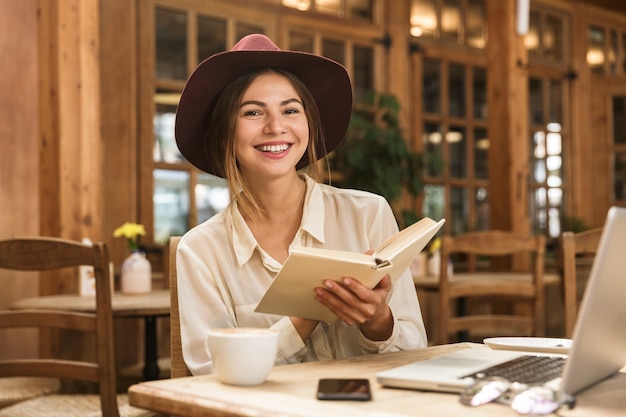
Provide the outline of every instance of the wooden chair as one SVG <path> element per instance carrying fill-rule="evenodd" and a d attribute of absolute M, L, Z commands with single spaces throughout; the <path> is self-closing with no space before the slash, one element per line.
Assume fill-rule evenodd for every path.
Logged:
<path fill-rule="evenodd" d="M 577 260 L 584 257 L 591 258 L 596 254 L 602 232 L 602 227 L 577 233 L 569 232 L 563 232 L 561 236 L 561 249 L 562 263 L 565 319 L 565 333 L 566 337 L 572 337 L 577 315 L 580 299 L 577 281 Z"/>
<path fill-rule="evenodd" d="M 176 251 L 180 236 L 174 236 L 170 238 L 168 245 L 169 259 L 169 266 L 168 271 L 169 277 L 171 304 L 170 321 L 171 375 L 172 379 L 191 375 L 183 359 L 180 329 L 180 324 L 178 304 L 177 279 L 176 260 Z"/>
<path fill-rule="evenodd" d="M 55 329 L 76 331 L 95 335 L 96 359 L 71 360 L 57 356 L 42 358 L 8 359 L 0 361 L 0 377 L 49 377 L 72 381 L 86 381 L 98 384 L 98 394 L 52 394 L 20 402 L 0 410 L 0 416 L 22 416 L 77 415 L 86 416 L 101 412 L 104 417 L 126 415 L 141 416 L 154 414 L 128 405 L 126 395 L 117 395 L 114 350 L 111 281 L 108 250 L 104 243 L 94 243 L 91 247 L 77 242 L 56 238 L 35 237 L 31 238 L 15 238 L 0 241 L 0 268 L 21 271 L 44 271 L 89 265 L 94 268 L 96 287 L 96 313 L 52 310 L 9 310 L 0 312 L 0 329 L 15 328 Z M 40 279 L 53 279 L 53 275 L 40 273 Z M 16 279 L 33 278 L 25 274 L 16 274 Z"/>
<path fill-rule="evenodd" d="M 526 335 L 543 336 L 545 331 L 544 285 L 543 281 L 545 248 L 545 236 L 535 236 L 502 231 L 480 231 L 458 235 L 454 237 L 446 236 L 442 237 L 440 277 L 438 290 L 439 294 L 440 310 L 438 343 L 444 344 L 449 342 L 451 334 L 466 331 L 487 330 L 486 336 Z M 500 299 L 509 307 L 512 300 L 524 301 L 532 306 L 524 311 L 516 306 L 505 311 L 480 311 L 470 316 L 470 310 L 453 312 L 453 306 L 466 305 L 473 300 L 481 300 L 491 306 Z M 454 279 L 448 276 L 448 265 L 452 255 L 459 256 L 466 256 L 467 273 L 454 273 Z M 532 260 L 532 265 L 525 269 L 523 273 L 515 273 L 511 266 L 511 255 L 522 255 Z M 477 257 L 481 257 L 481 262 L 489 261 L 489 265 L 484 272 L 477 265 Z"/>

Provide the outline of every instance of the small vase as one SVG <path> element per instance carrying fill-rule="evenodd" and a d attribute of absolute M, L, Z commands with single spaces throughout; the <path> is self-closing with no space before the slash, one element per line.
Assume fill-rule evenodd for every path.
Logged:
<path fill-rule="evenodd" d="M 146 258 L 145 253 L 137 251 L 134 252 L 125 259 L 122 265 L 121 272 L 121 292 L 129 294 L 147 293 L 151 291 L 152 282 L 151 269 L 151 264 Z"/>

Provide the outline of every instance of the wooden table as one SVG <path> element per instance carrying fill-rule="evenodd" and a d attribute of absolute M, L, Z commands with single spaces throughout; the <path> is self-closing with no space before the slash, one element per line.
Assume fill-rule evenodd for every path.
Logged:
<path fill-rule="evenodd" d="M 165 317 L 170 315 L 170 297 L 169 290 L 155 290 L 144 294 L 132 294 L 114 293 L 112 300 L 113 316 L 117 318 L 143 318 L 145 323 L 145 336 L 143 376 L 145 380 L 157 379 L 159 374 L 157 351 L 157 330 L 156 321 L 158 317 Z M 28 298 L 19 300 L 10 306 L 14 309 L 35 309 L 72 310 L 90 312 L 95 311 L 95 298 L 91 296 L 83 296 L 76 294 L 63 294 Z"/>
<path fill-rule="evenodd" d="M 456 394 L 452 394 L 385 388 L 377 384 L 375 374 L 379 371 L 411 362 L 433 357 L 465 347 L 487 348 L 483 345 L 464 343 L 430 347 L 418 350 L 363 356 L 342 360 L 315 362 L 274 367 L 265 383 L 254 387 L 238 387 L 221 384 L 211 375 L 145 382 L 133 385 L 129 390 L 129 404 L 171 415 L 186 416 L 216 415 L 232 417 L 239 416 L 285 416 L 308 417 L 331 416 L 361 417 L 376 416 L 482 416 L 519 416 L 506 405 L 489 404 L 475 409 L 461 405 Z M 560 416 L 566 417 L 583 416 L 623 416 L 626 409 L 626 373 L 620 373 L 584 391 L 579 397 L 576 409 L 560 411 Z M 319 401 L 315 397 L 318 379 L 324 377 L 355 377 L 368 378 L 372 386 L 373 400 L 368 402 Z"/>

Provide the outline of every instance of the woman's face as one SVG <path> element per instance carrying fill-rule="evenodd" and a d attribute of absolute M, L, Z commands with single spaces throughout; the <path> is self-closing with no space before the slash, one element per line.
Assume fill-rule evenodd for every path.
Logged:
<path fill-rule="evenodd" d="M 235 150 L 241 171 L 248 178 L 276 178 L 295 171 L 295 167 L 306 151 L 309 140 L 309 129 L 302 102 L 293 86 L 284 76 L 274 73 L 265 73 L 256 78 L 250 85 L 242 97 L 238 112 L 235 133 Z"/>

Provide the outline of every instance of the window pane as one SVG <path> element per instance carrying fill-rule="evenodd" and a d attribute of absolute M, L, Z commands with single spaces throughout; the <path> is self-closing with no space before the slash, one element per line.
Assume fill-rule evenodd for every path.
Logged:
<path fill-rule="evenodd" d="M 341 6 L 342 0 L 315 0 L 315 10 L 318 12 L 335 16 L 343 17 L 343 11 Z"/>
<path fill-rule="evenodd" d="M 622 59 L 622 70 L 625 74 L 626 72 L 626 32 L 622 37 L 622 51 L 621 55 Z"/>
<path fill-rule="evenodd" d="M 367 21 L 369 22 L 373 22 L 373 18 L 374 0 L 347 0 L 348 17 Z"/>
<path fill-rule="evenodd" d="M 451 202 L 450 206 L 451 214 L 451 232 L 453 235 L 463 233 L 469 231 L 468 222 L 468 208 L 467 189 L 459 187 L 451 187 L 450 191 L 451 195 L 450 196 Z"/>
<path fill-rule="evenodd" d="M 605 33 L 603 28 L 590 26 L 588 32 L 588 47 L 586 59 L 589 66 L 594 73 L 604 73 L 604 68 L 605 57 L 604 53 Z"/>
<path fill-rule="evenodd" d="M 562 112 L 563 114 L 562 89 L 562 81 L 558 80 L 551 79 L 549 82 L 549 118 L 548 123 L 557 123 L 562 125 L 563 119 Z"/>
<path fill-rule="evenodd" d="M 473 68 L 473 97 L 474 101 L 473 104 L 474 118 L 480 120 L 487 120 L 487 88 L 486 71 L 482 68 Z"/>
<path fill-rule="evenodd" d="M 323 39 L 322 46 L 322 55 L 343 64 L 345 63 L 345 50 L 343 42 L 326 39 Z"/>
<path fill-rule="evenodd" d="M 435 5 L 435 0 L 413 0 L 411 4 L 411 10 L 410 23 L 411 27 L 410 32 L 413 37 L 425 37 L 434 38 L 437 28 L 437 17 Z"/>
<path fill-rule="evenodd" d="M 484 187 L 478 187 L 475 193 L 476 224 L 474 230 L 486 230 L 490 229 L 490 225 L 489 221 L 490 215 L 489 194 L 487 189 Z"/>
<path fill-rule="evenodd" d="M 465 127 L 451 127 L 449 132 L 444 135 L 449 148 L 449 168 L 451 177 L 460 178 L 467 178 L 467 160 L 466 156 L 468 155 L 466 133 Z"/>
<path fill-rule="evenodd" d="M 459 28 L 461 27 L 460 0 L 443 0 L 443 6 L 441 16 L 441 40 L 449 40 L 457 42 L 459 41 Z"/>
<path fill-rule="evenodd" d="M 156 77 L 186 80 L 187 76 L 187 16 L 185 12 L 180 12 L 157 7 L 155 12 L 156 16 L 155 26 L 156 34 Z"/>
<path fill-rule="evenodd" d="M 311 0 L 282 0 L 282 5 L 288 7 L 294 8 L 299 10 L 302 11 L 307 11 L 310 9 L 311 5 Z"/>
<path fill-rule="evenodd" d="M 442 175 L 443 147 L 441 130 L 439 124 L 426 123 L 424 127 L 424 145 L 426 157 L 426 163 L 424 167 L 426 176 L 437 177 L 441 177 Z"/>
<path fill-rule="evenodd" d="M 301 51 L 303 52 L 314 53 L 313 36 L 305 33 L 291 32 L 289 36 L 290 48 L 292 50 Z"/>
<path fill-rule="evenodd" d="M 465 69 L 463 66 L 450 64 L 449 69 L 449 115 L 455 117 L 464 117 L 466 113 L 465 108 Z"/>
<path fill-rule="evenodd" d="M 543 33 L 543 56 L 551 60 L 562 61 L 563 57 L 563 27 L 562 18 L 550 15 L 546 16 L 546 24 Z"/>
<path fill-rule="evenodd" d="M 538 12 L 531 11 L 529 17 L 529 29 L 527 33 L 524 38 L 524 45 L 527 50 L 530 57 L 537 56 L 539 55 L 540 24 L 540 16 Z"/>
<path fill-rule="evenodd" d="M 532 181 L 538 184 L 544 184 L 546 180 L 546 169 L 545 165 L 546 147 L 545 133 L 542 131 L 538 131 L 532 135 L 530 147 L 530 159 L 533 171 L 531 177 Z"/>
<path fill-rule="evenodd" d="M 260 33 L 262 34 L 266 32 L 262 26 L 257 26 L 249 24 L 239 23 L 236 26 L 236 39 L 238 40 L 250 34 Z"/>
<path fill-rule="evenodd" d="M 488 179 L 488 158 L 489 140 L 487 134 L 487 130 L 483 128 L 476 128 L 474 131 L 474 177 L 478 179 Z"/>
<path fill-rule="evenodd" d="M 155 139 L 153 153 L 153 159 L 155 162 L 178 163 L 184 161 L 184 157 L 180 153 L 175 140 L 174 131 L 176 104 L 161 104 L 157 103 L 156 110 L 153 122 L 154 124 L 154 133 Z"/>
<path fill-rule="evenodd" d="M 441 219 L 445 217 L 444 206 L 445 208 L 445 190 L 443 186 L 433 185 L 425 185 L 423 191 L 424 197 L 422 211 L 424 216 L 434 219 Z"/>
<path fill-rule="evenodd" d="M 198 224 L 202 223 L 226 207 L 230 202 L 230 192 L 226 180 L 209 174 L 202 173 L 198 175 L 198 183 L 195 188 L 195 194 L 198 217 Z"/>
<path fill-rule="evenodd" d="M 486 45 L 487 37 L 485 5 L 484 0 L 469 0 L 468 7 L 467 26 L 466 43 L 470 46 L 483 49 Z"/>
<path fill-rule="evenodd" d="M 153 198 L 154 208 L 154 230 L 156 243 L 166 244 L 170 236 L 181 235 L 190 228 L 189 221 L 189 174 L 184 171 L 164 170 L 158 169 L 154 171 L 154 177 L 155 189 Z"/>
<path fill-rule="evenodd" d="M 616 144 L 626 144 L 626 96 L 614 96 L 613 99 L 613 142 Z"/>
<path fill-rule="evenodd" d="M 618 44 L 618 40 L 617 31 L 611 28 L 610 33 L 610 42 L 607 60 L 608 61 L 610 74 L 617 75 L 617 64 Z"/>
<path fill-rule="evenodd" d="M 529 78 L 529 108 L 530 124 L 536 124 L 543 125 L 543 111 L 542 80 L 535 78 Z"/>
<path fill-rule="evenodd" d="M 424 111 L 427 113 L 440 113 L 441 109 L 441 104 L 440 70 L 441 66 L 440 61 L 434 60 L 424 59 L 423 64 L 423 101 Z"/>
<path fill-rule="evenodd" d="M 544 233 L 547 227 L 548 218 L 547 214 L 547 194 L 545 188 L 538 188 L 540 189 L 533 190 L 530 195 L 530 204 L 532 209 L 531 212 L 534 213 L 533 220 L 533 229 L 537 232 Z"/>
<path fill-rule="evenodd" d="M 364 47 L 354 46 L 354 68 L 353 81 L 355 102 L 363 102 L 367 92 L 374 90 L 374 68 L 373 49 L 368 47 Z"/>
<path fill-rule="evenodd" d="M 626 152 L 615 152 L 614 158 L 614 162 L 613 175 L 614 175 L 613 182 L 614 196 L 615 200 L 626 200 Z"/>
<path fill-rule="evenodd" d="M 226 50 L 226 21 L 224 20 L 200 15 L 197 20 L 198 30 L 198 54 L 197 59 L 198 63 L 203 61 L 206 58 L 216 53 Z"/>

